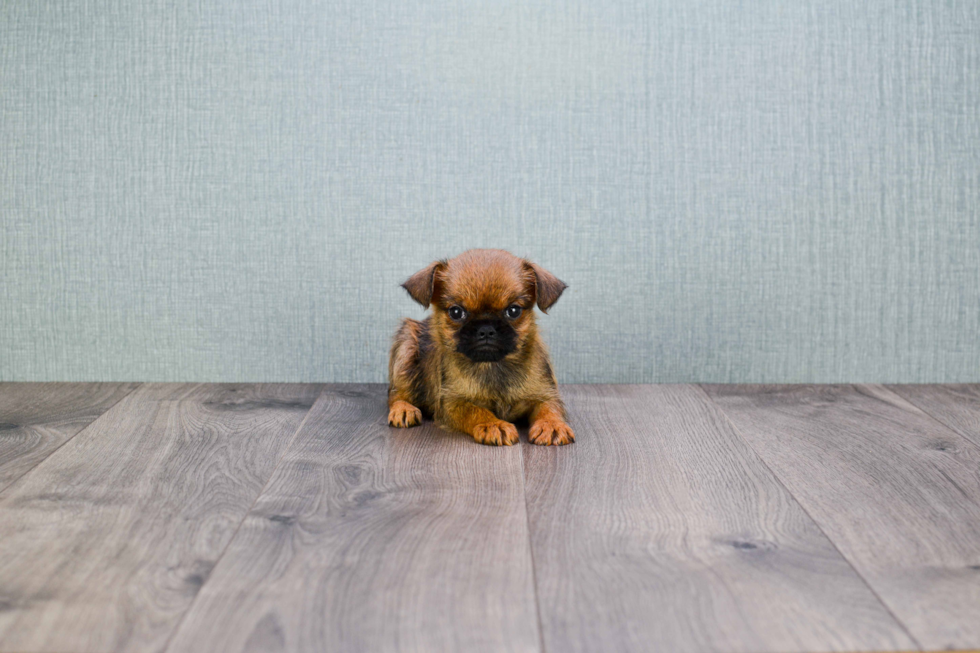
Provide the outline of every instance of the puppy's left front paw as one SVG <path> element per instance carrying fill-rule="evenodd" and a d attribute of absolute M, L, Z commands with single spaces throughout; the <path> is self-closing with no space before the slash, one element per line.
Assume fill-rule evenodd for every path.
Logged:
<path fill-rule="evenodd" d="M 573 431 L 565 422 L 561 421 L 540 420 L 533 423 L 529 431 L 528 438 L 531 443 L 544 446 L 569 444 L 575 441 L 575 436 Z"/>

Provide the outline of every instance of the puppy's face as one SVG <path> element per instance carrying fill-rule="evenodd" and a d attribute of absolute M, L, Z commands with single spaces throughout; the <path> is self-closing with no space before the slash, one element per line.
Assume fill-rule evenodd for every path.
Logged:
<path fill-rule="evenodd" d="M 467 256 L 461 261 L 459 257 L 450 262 L 444 278 L 445 282 L 435 310 L 440 327 L 455 345 L 456 350 L 474 362 L 498 362 L 522 346 L 533 321 L 533 295 L 529 289 L 529 283 L 520 267 L 501 257 L 481 259 Z"/>
<path fill-rule="evenodd" d="M 435 262 L 412 277 L 403 285 L 415 299 L 425 306 L 431 303 L 434 310 L 433 324 L 442 334 L 442 342 L 451 344 L 455 351 L 476 363 L 495 363 L 520 350 L 535 332 L 533 310 L 535 302 L 544 311 L 556 301 L 566 285 L 542 268 L 501 250 L 470 250 L 451 260 Z"/>

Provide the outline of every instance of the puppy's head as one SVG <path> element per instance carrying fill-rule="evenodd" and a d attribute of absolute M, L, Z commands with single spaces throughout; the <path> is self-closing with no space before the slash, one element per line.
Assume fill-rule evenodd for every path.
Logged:
<path fill-rule="evenodd" d="M 545 269 L 502 250 L 475 250 L 467 251 L 453 259 L 434 262 L 408 279 L 403 286 L 415 300 L 424 307 L 433 306 L 433 324 L 442 336 L 441 341 L 473 362 L 490 363 L 501 361 L 510 354 L 522 350 L 525 344 L 535 336 L 533 309 L 535 303 L 544 312 L 558 300 L 566 285 Z"/>

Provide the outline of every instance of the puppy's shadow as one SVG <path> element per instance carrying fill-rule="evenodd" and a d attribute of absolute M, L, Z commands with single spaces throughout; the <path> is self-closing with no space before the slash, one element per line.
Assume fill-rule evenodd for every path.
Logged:
<path fill-rule="evenodd" d="M 528 443 L 529 420 L 525 418 L 519 419 L 512 422 L 518 430 L 520 441 L 517 445 L 505 446 L 484 445 L 477 442 L 469 434 L 443 428 L 430 416 L 424 414 L 422 423 L 416 426 L 405 428 L 392 427 L 387 425 L 386 412 L 379 421 L 388 428 L 388 434 L 394 446 L 403 447 L 417 447 L 420 441 L 432 447 L 439 447 L 451 443 L 462 443 L 483 449 L 492 450 L 501 448 L 510 449 Z"/>

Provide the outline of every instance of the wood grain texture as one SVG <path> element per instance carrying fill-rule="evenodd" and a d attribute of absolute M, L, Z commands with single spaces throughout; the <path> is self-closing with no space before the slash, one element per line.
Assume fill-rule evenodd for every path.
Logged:
<path fill-rule="evenodd" d="M 430 421 L 411 429 L 388 428 L 384 386 L 344 386 L 328 389 L 313 408 L 300 433 L 193 606 L 168 650 L 189 651 L 537 651 L 539 646 L 524 504 L 520 448 L 481 447 L 468 437 L 439 430 Z"/>
<path fill-rule="evenodd" d="M 134 383 L 0 383 L 0 492 L 32 468 L 138 386 Z"/>
<path fill-rule="evenodd" d="M 320 389 L 310 385 L 207 386 L 148 384 L 128 395 L 6 492 L 0 504 L 0 651 L 160 651 L 264 485 Z"/>
<path fill-rule="evenodd" d="M 946 384 L 944 385 L 890 385 L 886 387 L 980 447 L 980 384 Z"/>
<path fill-rule="evenodd" d="M 922 646 L 931 649 L 976 647 L 980 639 L 980 449 L 883 386 L 856 386 L 708 386 L 704 387 L 734 422 L 739 431 L 812 516 Z"/>
<path fill-rule="evenodd" d="M 524 447 L 529 524 L 545 647 L 549 651 L 810 651 L 913 649 L 915 644 L 811 520 L 733 430 L 720 412 L 696 386 L 566 386 L 563 391 L 573 426 L 581 436 L 573 446 L 560 448 Z"/>

